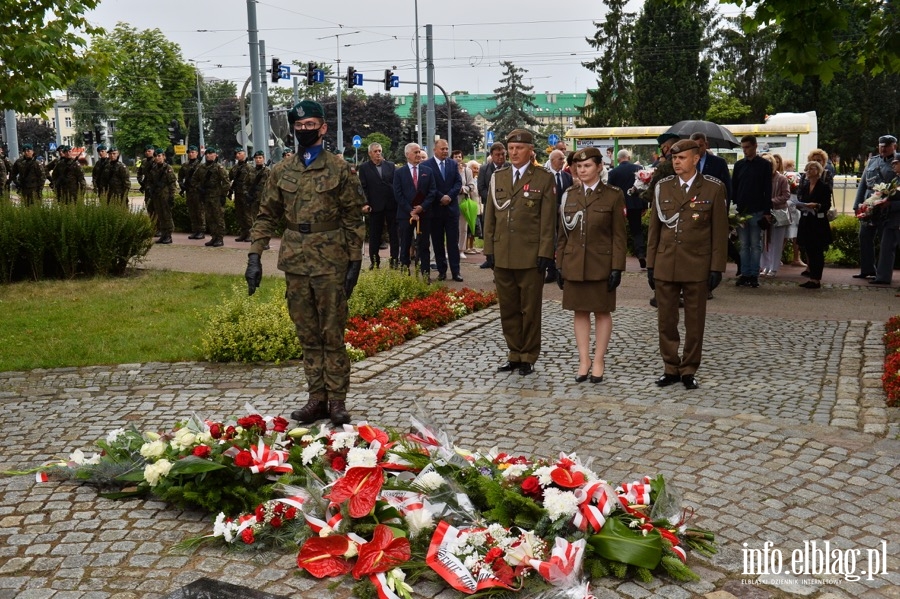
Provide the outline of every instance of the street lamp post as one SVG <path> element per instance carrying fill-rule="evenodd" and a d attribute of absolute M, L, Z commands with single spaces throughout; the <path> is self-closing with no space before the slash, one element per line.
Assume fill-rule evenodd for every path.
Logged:
<path fill-rule="evenodd" d="M 200 72 L 198 66 L 197 68 L 198 61 L 194 60 L 189 61 L 194 63 L 196 77 L 197 99 L 198 118 L 199 144 L 199 148 L 205 148 L 204 125 L 202 107 L 200 80 Z M 204 62 L 211 62 L 209 61 L 201 61 Z"/>
<path fill-rule="evenodd" d="M 360 31 L 341 33 L 329 36 L 318 38 L 318 40 L 327 39 L 333 37 L 336 39 L 336 46 L 337 52 L 336 61 L 337 65 L 336 78 L 337 83 L 336 92 L 337 114 L 337 150 L 339 154 L 343 155 L 344 148 L 343 141 L 342 112 L 341 84 L 340 59 L 340 37 L 343 35 L 351 35 L 360 33 Z"/>

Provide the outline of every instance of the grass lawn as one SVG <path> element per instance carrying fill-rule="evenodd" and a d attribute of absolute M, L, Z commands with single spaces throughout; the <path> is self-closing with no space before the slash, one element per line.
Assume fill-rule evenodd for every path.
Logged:
<path fill-rule="evenodd" d="M 237 276 L 150 271 L 141 271 L 124 278 L 32 282 L 0 285 L 0 371 L 137 362 L 194 360 L 203 359 L 197 344 L 205 323 L 207 310 L 219 303 L 235 284 L 244 285 L 243 277 Z"/>

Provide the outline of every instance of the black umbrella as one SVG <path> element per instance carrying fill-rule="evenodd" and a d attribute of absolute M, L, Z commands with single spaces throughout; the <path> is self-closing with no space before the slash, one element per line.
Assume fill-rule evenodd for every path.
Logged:
<path fill-rule="evenodd" d="M 678 135 L 683 138 L 688 138 L 694 133 L 702 133 L 706 136 L 709 147 L 720 148 L 735 148 L 740 146 L 740 143 L 734 135 L 727 129 L 720 125 L 709 121 L 699 120 L 686 120 L 676 123 L 665 132 Z"/>

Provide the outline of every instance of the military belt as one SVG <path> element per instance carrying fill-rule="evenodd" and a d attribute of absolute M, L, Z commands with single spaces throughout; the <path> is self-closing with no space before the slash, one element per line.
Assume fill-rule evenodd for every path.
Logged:
<path fill-rule="evenodd" d="M 325 221 L 327 222 L 309 223 L 287 223 L 286 227 L 290 230 L 304 234 L 324 232 L 336 230 L 340 228 L 340 223 L 337 221 Z"/>

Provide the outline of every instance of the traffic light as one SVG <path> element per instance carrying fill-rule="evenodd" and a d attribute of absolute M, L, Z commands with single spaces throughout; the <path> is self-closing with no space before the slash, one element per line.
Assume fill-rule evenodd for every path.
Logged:
<path fill-rule="evenodd" d="M 104 139 L 102 127 L 97 126 L 94 131 L 95 135 L 95 139 L 97 144 L 102 144 L 104 141 Z"/>
<path fill-rule="evenodd" d="M 277 58 L 273 56 L 271 66 L 271 83 L 278 83 L 280 76 L 280 67 L 282 66 L 282 62 Z"/>
<path fill-rule="evenodd" d="M 393 76 L 393 71 L 390 69 L 386 69 L 384 79 L 384 91 L 390 91 L 391 87 L 391 80 Z"/>
<path fill-rule="evenodd" d="M 83 133 L 84 140 L 86 145 L 93 145 L 94 143 L 94 132 L 92 131 L 88 131 Z"/>
<path fill-rule="evenodd" d="M 176 145 L 181 138 L 181 133 L 180 126 L 177 119 L 172 119 L 168 127 L 168 138 L 172 145 Z"/>
<path fill-rule="evenodd" d="M 356 69 L 350 65 L 347 70 L 347 82 L 348 88 L 353 88 L 356 83 Z"/>
<path fill-rule="evenodd" d="M 306 81 L 308 86 L 312 86 L 315 82 L 315 78 L 316 62 L 309 62 L 307 66 Z"/>

